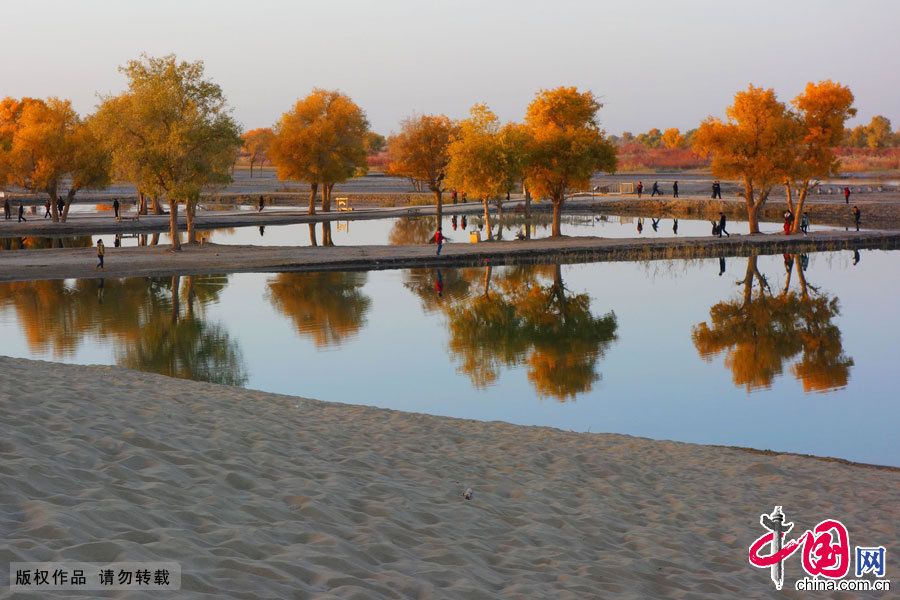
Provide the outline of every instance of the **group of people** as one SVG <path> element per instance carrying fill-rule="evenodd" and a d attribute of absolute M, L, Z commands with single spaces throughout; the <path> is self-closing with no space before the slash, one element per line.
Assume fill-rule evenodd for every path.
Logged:
<path fill-rule="evenodd" d="M 651 197 L 659 196 L 663 195 L 660 189 L 658 181 L 654 181 L 651 190 Z M 638 181 L 635 189 L 639 199 L 641 198 L 644 190 L 644 186 L 642 181 Z M 673 198 L 679 198 L 679 188 L 677 180 L 673 182 L 672 190 L 673 192 Z"/>
<path fill-rule="evenodd" d="M 11 207 L 9 201 L 9 199 L 4 197 L 3 209 L 4 213 L 4 220 L 11 220 Z M 18 205 L 18 222 L 26 222 L 27 220 L 24 215 L 24 206 L 21 202 Z"/>
<path fill-rule="evenodd" d="M 791 210 L 786 210 L 783 216 L 784 217 L 783 230 L 786 235 L 788 235 L 792 232 L 795 216 Z M 801 217 L 799 226 L 800 230 L 804 235 L 808 235 L 808 231 L 810 226 L 810 221 L 808 211 L 804 211 Z"/>

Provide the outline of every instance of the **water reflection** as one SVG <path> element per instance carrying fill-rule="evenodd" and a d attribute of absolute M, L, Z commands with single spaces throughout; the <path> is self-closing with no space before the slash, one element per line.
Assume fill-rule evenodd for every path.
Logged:
<path fill-rule="evenodd" d="M 411 271 L 405 285 L 418 294 L 427 310 L 440 310 L 445 314 L 450 335 L 449 351 L 460 372 L 467 375 L 475 387 L 482 388 L 495 384 L 502 369 L 526 365 L 528 379 L 539 395 L 565 401 L 589 391 L 600 377 L 596 369 L 597 362 L 616 338 L 617 322 L 614 312 L 597 318 L 591 312 L 589 294 L 575 294 L 565 288 L 560 265 L 514 267 L 498 270 L 488 265 L 482 269 L 436 270 L 432 273 L 424 270 Z"/>
<path fill-rule="evenodd" d="M 775 377 L 783 372 L 785 363 L 798 358 L 791 366 L 791 371 L 802 384 L 805 391 L 824 391 L 846 386 L 853 360 L 844 354 L 840 331 L 833 321 L 839 314 L 838 300 L 807 282 L 805 272 L 808 261 L 806 255 L 786 255 L 784 259 L 784 281 L 779 293 L 773 293 L 769 283 L 758 267 L 756 255 L 748 258 L 745 276 L 738 284 L 742 289 L 741 297 L 717 303 L 710 310 L 710 321 L 697 324 L 692 331 L 692 340 L 701 357 L 707 360 L 724 352 L 726 367 L 731 370 L 734 384 L 745 387 L 747 391 L 770 387 Z M 798 290 L 790 289 L 794 280 Z"/>
<path fill-rule="evenodd" d="M 366 322 L 365 317 L 371 306 L 371 299 L 362 291 L 367 279 L 367 272 L 314 272 L 310 273 L 280 273 L 268 281 L 268 297 L 274 307 L 291 319 L 297 332 L 302 335 L 311 337 L 318 349 L 341 344 L 344 340 L 357 334 Z"/>
<path fill-rule="evenodd" d="M 13 308 L 22 327 L 30 350 L 36 353 L 49 353 L 59 360 L 75 354 L 76 349 L 86 336 L 112 345 L 117 365 L 182 378 L 241 386 L 248 380 L 239 348 L 223 327 L 204 318 L 204 306 L 217 300 L 220 292 L 227 284 L 227 278 L 176 277 L 171 278 L 78 280 L 71 284 L 61 281 L 35 281 L 11 283 L 0 287 L 0 308 Z"/>

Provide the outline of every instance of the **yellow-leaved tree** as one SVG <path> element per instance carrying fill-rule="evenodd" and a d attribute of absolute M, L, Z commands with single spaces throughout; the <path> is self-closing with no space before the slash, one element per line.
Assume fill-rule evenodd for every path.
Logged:
<path fill-rule="evenodd" d="M 846 120 L 857 113 L 852 106 L 854 99 L 849 87 L 827 80 L 817 83 L 808 83 L 803 93 L 797 96 L 792 103 L 796 110 L 791 115 L 793 127 L 792 138 L 786 148 L 787 155 L 783 170 L 788 207 L 797 217 L 793 222 L 793 233 L 799 230 L 804 203 L 810 190 L 818 180 L 837 174 L 840 164 L 833 149 L 842 142 Z"/>
<path fill-rule="evenodd" d="M 269 149 L 274 138 L 274 131 L 270 128 L 257 128 L 245 132 L 242 136 L 243 147 L 243 151 L 248 157 L 250 169 L 250 178 L 253 178 L 253 169 L 255 164 L 265 162 L 268 158 Z"/>
<path fill-rule="evenodd" d="M 502 199 L 521 180 L 525 145 L 525 139 L 520 128 L 511 123 L 501 127 L 498 117 L 484 104 L 475 104 L 470 111 L 470 117 L 460 121 L 457 133 L 450 144 L 448 151 L 450 158 L 446 169 L 448 183 L 454 187 L 482 200 L 484 208 L 484 218 L 489 240 L 493 238 L 488 202 L 495 199 L 502 210 Z"/>
<path fill-rule="evenodd" d="M 322 188 L 322 210 L 330 211 L 330 199 L 333 185 L 364 171 L 366 167 L 368 123 L 364 111 L 348 96 L 339 92 L 320 89 L 315 89 L 312 93 L 297 102 L 291 110 L 283 114 L 274 129 L 274 135 L 269 152 L 280 179 L 294 179 L 306 182 L 310 185 L 309 214 L 315 214 L 315 204 L 318 188 Z"/>
<path fill-rule="evenodd" d="M 425 186 L 434 194 L 436 205 L 436 212 L 439 224 L 442 217 L 442 195 L 445 185 L 446 170 L 449 162 L 449 146 L 457 130 L 457 125 L 444 115 L 422 115 L 405 119 L 401 125 L 401 131 L 388 139 L 387 145 L 389 161 L 387 170 L 390 174 L 408 178 Z"/>
<path fill-rule="evenodd" d="M 777 99 L 774 90 L 749 85 L 747 89 L 736 94 L 732 105 L 726 109 L 726 120 L 710 117 L 701 124 L 694 137 L 694 147 L 697 152 L 711 157 L 711 169 L 714 176 L 724 179 L 739 179 L 743 183 L 750 233 L 759 233 L 758 214 L 766 202 L 773 187 L 783 182 L 783 173 L 792 151 L 790 147 L 796 137 L 796 126 L 785 105 Z"/>
<path fill-rule="evenodd" d="M 103 188 L 109 184 L 109 157 L 92 134 L 90 127 L 72 108 L 70 101 L 51 98 L 45 100 L 26 98 L 19 100 L 7 98 L 0 103 L 0 182 L 17 185 L 33 193 L 44 193 L 49 196 L 53 221 L 65 220 L 70 205 L 78 191 L 85 188 Z M 63 213 L 59 214 L 56 200 L 68 183 Z"/>
<path fill-rule="evenodd" d="M 538 197 L 549 197 L 553 204 L 552 237 L 560 236 L 560 216 L 567 192 L 587 189 L 594 173 L 598 171 L 614 172 L 617 165 L 615 146 L 606 138 L 597 121 L 597 114 L 602 105 L 590 91 L 580 92 L 574 87 L 561 87 L 551 90 L 541 90 L 527 108 L 524 127 L 528 138 L 528 145 L 524 171 L 526 184 L 531 194 Z"/>
<path fill-rule="evenodd" d="M 135 184 L 136 188 L 155 197 L 165 196 L 169 203 L 171 245 L 175 251 L 181 248 L 178 232 L 178 204 L 186 204 L 188 240 L 194 242 L 194 213 L 202 190 L 231 182 L 231 167 L 242 144 L 239 127 L 233 118 L 221 87 L 205 77 L 203 61 L 185 62 L 170 54 L 159 58 L 146 56 L 130 61 L 120 69 L 128 79 L 128 89 L 120 95 L 104 98 L 97 113 L 95 128 L 111 155 L 114 174 Z"/>

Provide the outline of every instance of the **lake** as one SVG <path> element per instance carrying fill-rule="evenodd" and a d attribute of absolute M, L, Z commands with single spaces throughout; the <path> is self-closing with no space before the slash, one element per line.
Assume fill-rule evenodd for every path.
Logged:
<path fill-rule="evenodd" d="M 108 364 L 319 399 L 466 418 L 550 426 L 569 430 L 622 433 L 653 438 L 778 450 L 900 466 L 895 351 L 900 325 L 895 313 L 900 290 L 899 253 L 883 251 L 849 252 L 683 261 L 631 262 L 336 273 L 239 274 L 224 276 L 18 282 L 0 284 L 0 338 L 6 355 L 84 364 Z"/>

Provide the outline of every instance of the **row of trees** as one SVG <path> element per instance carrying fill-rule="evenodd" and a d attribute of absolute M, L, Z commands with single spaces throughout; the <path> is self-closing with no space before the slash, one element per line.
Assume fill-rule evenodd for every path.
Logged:
<path fill-rule="evenodd" d="M 721 179 L 736 179 L 742 182 L 751 233 L 759 233 L 758 212 L 765 204 L 773 188 L 780 185 L 785 188 L 789 208 L 798 216 L 810 191 L 822 179 L 836 174 L 840 165 L 834 150 L 843 137 L 845 121 L 856 113 L 853 95 L 847 86 L 827 80 L 817 83 L 808 83 L 803 93 L 794 98 L 790 106 L 778 100 L 774 90 L 751 86 L 735 95 L 734 102 L 726 111 L 726 119 L 709 118 L 702 123 L 694 138 L 694 147 L 697 152 L 710 157 L 712 174 Z M 794 233 L 799 229 L 800 218 L 794 220 Z"/>

